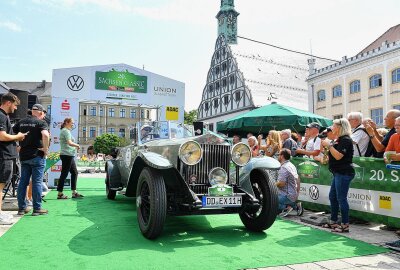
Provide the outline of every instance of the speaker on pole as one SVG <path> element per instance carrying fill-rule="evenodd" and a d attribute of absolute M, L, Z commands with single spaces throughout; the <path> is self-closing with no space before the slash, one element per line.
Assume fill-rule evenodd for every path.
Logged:
<path fill-rule="evenodd" d="M 204 123 L 199 121 L 197 122 L 193 122 L 194 129 L 195 135 L 195 136 L 202 135 L 203 135 Z"/>

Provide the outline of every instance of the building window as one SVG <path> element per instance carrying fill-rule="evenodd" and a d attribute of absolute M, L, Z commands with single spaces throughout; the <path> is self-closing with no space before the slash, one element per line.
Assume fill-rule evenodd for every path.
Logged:
<path fill-rule="evenodd" d="M 212 92 L 213 90 L 213 85 L 211 83 L 209 86 L 209 92 Z"/>
<path fill-rule="evenodd" d="M 214 131 L 214 124 L 209 124 L 209 126 L 208 126 L 210 131 Z"/>
<path fill-rule="evenodd" d="M 371 119 L 375 122 L 377 126 L 382 126 L 383 124 L 383 108 L 379 108 L 377 109 L 372 109 L 371 112 Z"/>
<path fill-rule="evenodd" d="M 225 77 L 222 81 L 222 86 L 225 87 L 226 87 L 227 83 L 226 79 Z"/>
<path fill-rule="evenodd" d="M 332 88 L 333 98 L 337 97 L 341 97 L 342 95 L 342 89 L 341 85 L 336 85 L 338 86 L 335 86 Z"/>
<path fill-rule="evenodd" d="M 126 109 L 124 108 L 122 109 L 120 109 L 120 118 L 125 118 L 126 116 Z"/>
<path fill-rule="evenodd" d="M 130 114 L 130 118 L 136 118 L 136 110 L 135 109 L 131 109 Z"/>
<path fill-rule="evenodd" d="M 83 115 L 86 116 L 87 114 L 87 110 L 85 109 L 83 109 Z"/>
<path fill-rule="evenodd" d="M 207 112 L 209 109 L 209 103 L 207 102 L 204 103 L 205 109 Z"/>
<path fill-rule="evenodd" d="M 131 128 L 129 133 L 130 135 L 130 139 L 135 139 L 135 131 L 132 127 L 132 130 Z"/>
<path fill-rule="evenodd" d="M 219 82 L 216 82 L 215 86 L 216 90 L 219 90 L 220 84 Z"/>
<path fill-rule="evenodd" d="M 400 110 L 400 105 L 395 105 L 394 104 L 393 109 Z"/>
<path fill-rule="evenodd" d="M 124 138 L 125 136 L 125 129 L 124 128 L 120 128 L 119 131 L 119 137 Z"/>
<path fill-rule="evenodd" d="M 370 89 L 377 88 L 381 86 L 382 86 L 382 81 L 381 74 L 377 74 L 370 77 Z"/>
<path fill-rule="evenodd" d="M 150 119 L 150 112 L 148 109 L 146 112 L 146 118 L 149 119 Z"/>
<path fill-rule="evenodd" d="M 356 80 L 350 83 L 350 94 L 356 93 L 360 92 L 361 88 L 360 87 L 360 80 Z"/>
<path fill-rule="evenodd" d="M 82 127 L 82 136 L 85 140 L 86 136 L 86 127 Z"/>
<path fill-rule="evenodd" d="M 215 69 L 215 74 L 218 75 L 219 75 L 220 71 L 220 68 L 217 66 Z"/>
<path fill-rule="evenodd" d="M 235 76 L 233 75 L 231 75 L 230 78 L 230 84 L 234 84 L 235 80 Z"/>
<path fill-rule="evenodd" d="M 94 106 L 93 105 L 90 109 L 90 116 L 96 116 L 97 112 L 97 108 Z"/>
<path fill-rule="evenodd" d="M 219 52 L 216 52 L 216 57 L 218 60 L 220 56 Z"/>
<path fill-rule="evenodd" d="M 99 136 L 103 135 L 103 128 L 100 127 L 99 130 Z"/>
<path fill-rule="evenodd" d="M 236 91 L 238 92 L 235 92 L 235 101 L 240 101 L 241 97 L 240 91 Z"/>
<path fill-rule="evenodd" d="M 334 114 L 333 119 L 339 119 L 343 118 L 343 115 L 335 115 Z"/>
<path fill-rule="evenodd" d="M 104 107 L 102 106 L 100 106 L 99 114 L 102 118 L 104 115 Z"/>
<path fill-rule="evenodd" d="M 218 99 L 214 99 L 214 108 L 217 108 L 219 104 Z"/>
<path fill-rule="evenodd" d="M 400 68 L 398 68 L 393 71 L 392 72 L 392 81 L 393 85 L 395 83 L 399 83 L 400 81 Z"/>
<path fill-rule="evenodd" d="M 227 66 L 226 62 L 225 61 L 222 65 L 222 69 L 225 73 Z"/>
<path fill-rule="evenodd" d="M 109 112 L 108 116 L 111 117 L 115 117 L 115 109 L 113 108 L 109 108 Z"/>
<path fill-rule="evenodd" d="M 51 115 L 51 105 L 48 105 L 47 108 L 47 115 Z"/>
<path fill-rule="evenodd" d="M 92 138 L 96 137 L 96 128 L 94 127 L 90 127 L 89 133 L 89 137 Z"/>
<path fill-rule="evenodd" d="M 226 106 L 229 102 L 229 96 L 227 95 L 225 96 L 224 97 L 224 103 Z"/>
<path fill-rule="evenodd" d="M 318 101 L 325 101 L 326 99 L 326 97 L 325 90 L 319 90 L 317 94 Z"/>
<path fill-rule="evenodd" d="M 111 134 L 115 134 L 115 128 L 108 128 L 108 133 Z"/>

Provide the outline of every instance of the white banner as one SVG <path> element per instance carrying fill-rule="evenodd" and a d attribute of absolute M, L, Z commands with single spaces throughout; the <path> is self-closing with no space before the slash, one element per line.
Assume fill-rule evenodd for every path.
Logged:
<path fill-rule="evenodd" d="M 378 214 L 386 216 L 395 217 L 400 218 L 400 193 L 395 193 L 380 191 L 349 188 L 348 199 L 350 209 L 351 209 L 369 213 Z M 330 206 L 329 195 L 330 186 L 324 185 L 301 183 L 299 198 L 299 200 L 314 203 L 326 205 Z"/>
<path fill-rule="evenodd" d="M 78 137 L 78 132 L 79 108 L 79 100 L 75 98 L 52 97 L 52 104 L 50 129 L 51 139 L 50 152 L 60 152 L 60 142 L 59 138 L 60 132 L 60 127 L 66 117 L 72 117 L 75 123 L 73 128 L 71 131 L 73 138 L 74 136 L 77 141 Z M 61 160 L 53 166 L 48 170 L 48 183 L 49 187 L 55 187 L 58 180 L 60 176 L 61 170 Z M 70 186 L 70 177 L 68 176 L 65 182 L 65 186 Z"/>
<path fill-rule="evenodd" d="M 107 65 L 57 69 L 53 70 L 52 93 L 53 96 L 66 96 L 83 100 L 90 100 L 111 102 L 154 106 L 160 109 L 160 120 L 167 120 L 183 122 L 184 118 L 185 90 L 185 84 L 181 82 L 125 64 L 119 64 L 115 65 Z"/>

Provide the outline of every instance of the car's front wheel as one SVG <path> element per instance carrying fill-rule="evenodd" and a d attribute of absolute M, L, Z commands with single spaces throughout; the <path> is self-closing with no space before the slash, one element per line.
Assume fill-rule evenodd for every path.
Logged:
<path fill-rule="evenodd" d="M 252 231 L 257 231 L 259 232 L 268 229 L 274 222 L 278 213 L 278 191 L 276 186 L 273 182 L 269 177 L 266 171 L 259 169 L 255 169 L 251 174 L 250 179 L 253 190 L 256 197 L 260 203 L 260 208 L 256 211 L 251 211 L 243 212 L 239 214 L 242 221 L 246 228 Z"/>
<path fill-rule="evenodd" d="M 162 175 L 154 169 L 147 167 L 142 170 L 142 171 L 139 177 L 136 200 L 137 208 L 137 217 L 140 230 L 145 237 L 149 239 L 154 239 L 160 235 L 163 229 L 166 217 L 167 207 L 167 200 L 165 184 Z"/>

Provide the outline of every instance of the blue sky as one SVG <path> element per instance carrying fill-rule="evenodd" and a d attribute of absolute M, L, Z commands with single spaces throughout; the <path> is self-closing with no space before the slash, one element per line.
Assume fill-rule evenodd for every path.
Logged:
<path fill-rule="evenodd" d="M 186 83 L 186 110 L 196 109 L 200 101 L 217 33 L 217 23 L 215 16 L 219 9 L 220 0 L 38 0 L 1 0 L 0 5 L 0 81 L 51 81 L 52 69 L 56 68 L 123 63 L 145 69 Z M 300 1 L 296 0 L 277 1 L 257 0 L 235 0 L 235 6 L 240 15 L 238 21 L 238 31 L 239 35 L 297 50 L 309 52 L 311 41 L 314 54 L 339 60 L 343 55 L 352 56 L 361 50 L 392 26 L 399 24 L 400 0 L 337 0 L 333 1 L 311 0 Z"/>

